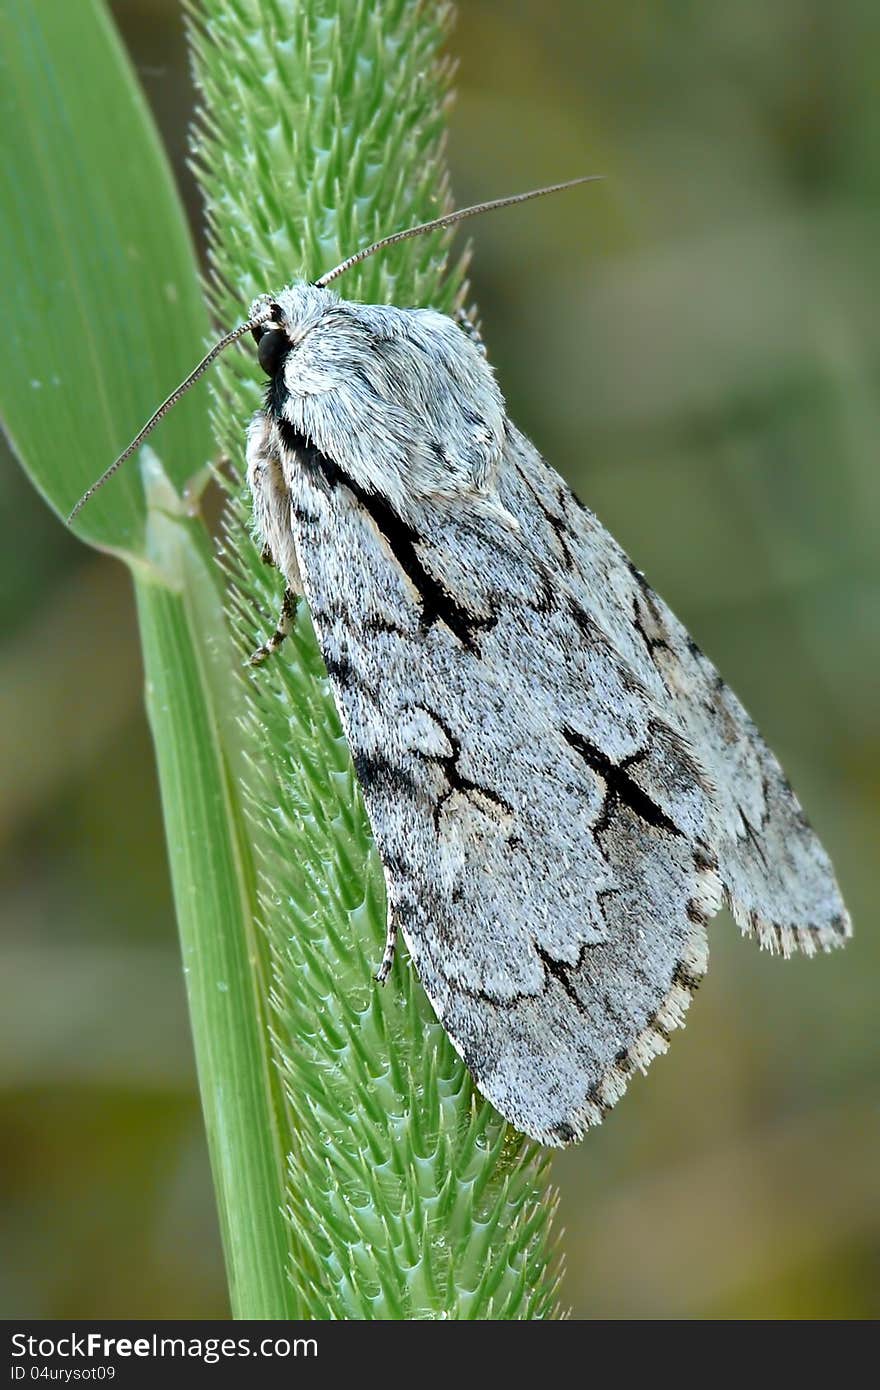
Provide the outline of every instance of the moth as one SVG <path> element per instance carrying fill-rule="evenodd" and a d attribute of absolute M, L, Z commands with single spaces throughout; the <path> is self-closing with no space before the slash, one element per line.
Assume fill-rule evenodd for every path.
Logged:
<path fill-rule="evenodd" d="M 617 1102 L 632 1075 L 665 1049 L 707 967 L 707 921 L 725 904 L 742 930 L 772 952 L 813 954 L 841 945 L 852 932 L 831 865 L 776 760 L 733 692 L 612 537 L 514 425 L 477 334 L 438 311 L 346 302 L 328 286 L 353 265 L 399 240 L 568 185 L 557 185 L 440 217 L 362 249 L 319 279 L 255 300 L 247 321 L 221 339 L 104 475 L 103 483 L 225 346 L 252 332 L 267 381 L 264 404 L 248 427 L 246 457 L 256 535 L 287 583 L 278 629 L 252 658 L 258 663 L 280 647 L 300 597 L 307 601 L 384 870 L 388 907 L 387 947 L 377 978 L 386 978 L 401 931 L 431 1003 L 482 1093 L 520 1130 L 549 1146 L 577 1140 Z"/>

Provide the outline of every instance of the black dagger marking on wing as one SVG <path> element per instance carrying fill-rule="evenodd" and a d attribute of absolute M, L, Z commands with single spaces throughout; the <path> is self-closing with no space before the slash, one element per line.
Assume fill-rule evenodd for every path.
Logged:
<path fill-rule="evenodd" d="M 331 488 L 345 487 L 369 515 L 401 568 L 419 594 L 422 611 L 421 624 L 426 628 L 441 620 L 468 650 L 476 652 L 478 648 L 477 633 L 495 625 L 496 616 L 480 617 L 458 603 L 440 581 L 426 569 L 416 550 L 418 533 L 401 518 L 384 496 L 363 487 L 334 460 L 326 456 L 310 441 L 282 417 L 275 420 L 285 446 L 296 454 L 303 468 L 318 473 Z"/>
<path fill-rule="evenodd" d="M 628 769 L 644 759 L 647 752 L 642 751 L 615 763 L 585 737 L 566 727 L 562 732 L 566 741 L 604 782 L 606 790 L 601 817 L 603 826 L 607 824 L 614 804 L 624 804 L 646 823 L 657 828 L 661 828 L 676 836 L 681 836 L 682 832 L 630 775 Z"/>

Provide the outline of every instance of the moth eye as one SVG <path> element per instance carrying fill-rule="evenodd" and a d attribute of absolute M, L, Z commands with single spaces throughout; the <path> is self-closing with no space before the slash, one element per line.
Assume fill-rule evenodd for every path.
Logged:
<path fill-rule="evenodd" d="M 258 346 L 258 360 L 263 371 L 269 376 L 274 376 L 281 365 L 291 345 L 287 334 L 281 329 L 271 329 L 261 336 Z"/>

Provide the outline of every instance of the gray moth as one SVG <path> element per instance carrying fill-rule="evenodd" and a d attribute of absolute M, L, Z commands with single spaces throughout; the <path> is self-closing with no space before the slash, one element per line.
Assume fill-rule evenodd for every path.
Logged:
<path fill-rule="evenodd" d="M 773 952 L 814 954 L 842 944 L 852 931 L 830 863 L 776 760 L 735 695 L 607 531 L 513 424 L 481 343 L 470 327 L 432 310 L 346 302 L 327 283 L 359 259 L 418 227 L 357 254 L 314 284 L 298 283 L 253 303 L 248 323 L 228 334 L 154 417 L 158 418 L 228 342 L 251 330 L 269 386 L 247 433 L 247 471 L 257 538 L 287 583 L 279 629 L 252 659 L 260 662 L 281 644 L 299 596 L 306 599 L 361 788 L 388 890 L 388 942 L 379 977 L 387 975 L 399 929 L 432 1005 L 481 1091 L 519 1130 L 550 1146 L 577 1140 L 617 1102 L 634 1070 L 645 1070 L 679 1026 L 707 966 L 707 922 L 725 904 L 742 930 Z"/>

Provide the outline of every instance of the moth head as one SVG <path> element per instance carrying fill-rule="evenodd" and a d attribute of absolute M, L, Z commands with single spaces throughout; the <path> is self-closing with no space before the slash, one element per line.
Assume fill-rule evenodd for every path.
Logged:
<path fill-rule="evenodd" d="M 275 378 L 283 366 L 291 350 L 297 348 L 310 331 L 319 325 L 330 304 L 338 301 L 335 294 L 304 282 L 300 282 L 284 290 L 276 296 L 264 295 L 258 297 L 250 306 L 249 319 L 254 325 L 251 331 L 257 346 L 257 354 L 260 367 L 269 378 Z"/>
<path fill-rule="evenodd" d="M 254 339 L 258 346 L 258 358 L 260 366 L 268 376 L 273 376 L 278 366 L 289 349 L 291 341 L 286 328 L 282 308 L 268 295 L 261 295 L 252 304 L 248 316 L 255 324 L 251 331 Z"/>

